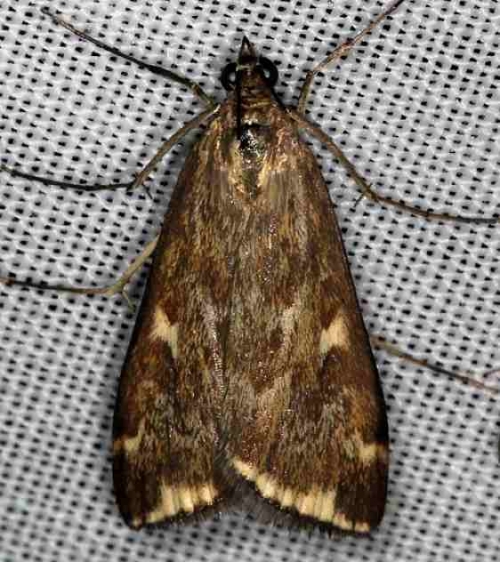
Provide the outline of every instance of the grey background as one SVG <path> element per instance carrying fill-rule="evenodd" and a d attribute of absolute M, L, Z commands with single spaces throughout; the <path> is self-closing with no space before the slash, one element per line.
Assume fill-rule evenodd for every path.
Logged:
<path fill-rule="evenodd" d="M 133 532 L 124 526 L 114 505 L 110 467 L 110 438 L 114 396 L 134 318 L 120 298 L 76 297 L 4 286 L 0 293 L 0 561 L 240 560 L 469 561 L 498 559 L 500 522 L 499 405 L 494 396 L 375 351 L 388 403 L 392 449 L 389 498 L 384 523 L 370 538 L 333 538 L 265 526 L 240 513 L 178 528 Z M 499 96 L 500 3 L 479 1 L 407 0 L 390 20 L 342 62 L 316 81 L 308 115 L 340 144 L 359 170 L 380 192 L 418 205 L 472 216 L 499 213 Z M 126 179 L 151 157 L 161 142 L 201 110 L 201 105 L 182 88 L 109 56 L 52 24 L 38 9 L 49 2 L 3 0 L 0 5 L 0 155 L 3 162 L 32 172 L 88 181 Z M 485 372 L 500 365 L 499 227 L 430 222 L 364 201 L 353 207 L 359 193 L 350 178 L 317 142 L 313 143 L 337 208 L 367 326 L 417 356 L 465 372 L 498 387 L 499 375 Z M 66 0 L 49 3 L 76 25 L 127 51 L 186 74 L 223 99 L 218 77 L 225 64 L 234 58 L 244 32 L 261 52 L 279 64 L 279 93 L 287 104 L 295 104 L 304 71 L 379 13 L 388 2 L 347 0 L 308 2 L 195 2 Z M 141 193 L 105 192 L 90 195 L 48 187 L 0 174 L 0 274 L 79 285 L 99 285 L 114 279 L 159 229 L 175 181 L 194 134 L 171 152 L 149 182 L 154 202 Z M 132 283 L 132 296 L 139 301 L 146 271 Z"/>

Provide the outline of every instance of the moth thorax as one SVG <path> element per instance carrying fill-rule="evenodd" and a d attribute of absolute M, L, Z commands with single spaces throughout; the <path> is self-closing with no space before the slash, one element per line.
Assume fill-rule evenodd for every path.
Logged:
<path fill-rule="evenodd" d="M 239 139 L 240 145 L 240 149 L 244 158 L 250 159 L 261 160 L 270 140 L 270 130 L 268 126 L 257 123 L 247 123 L 242 125 Z"/>
<path fill-rule="evenodd" d="M 232 155 L 232 172 L 231 177 L 237 193 L 245 199 L 249 198 L 251 200 L 256 199 L 261 192 L 261 173 L 264 167 L 271 137 L 271 132 L 267 126 L 256 123 L 247 123 L 242 125 L 240 130 L 235 129 L 235 137 L 232 143 L 231 151 Z"/>
<path fill-rule="evenodd" d="M 276 101 L 273 96 L 272 92 L 267 84 L 259 77 L 257 81 L 242 88 L 241 90 L 239 102 L 241 105 L 241 109 L 243 113 L 255 110 L 260 112 L 267 113 L 269 107 L 276 105 Z"/>

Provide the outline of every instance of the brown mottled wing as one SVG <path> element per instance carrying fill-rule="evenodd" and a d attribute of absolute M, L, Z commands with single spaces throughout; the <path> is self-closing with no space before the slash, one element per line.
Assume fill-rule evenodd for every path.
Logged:
<path fill-rule="evenodd" d="M 222 162 L 219 147 L 221 123 L 216 117 L 188 157 L 174 192 L 155 254 L 148 283 L 120 381 L 114 424 L 114 479 L 117 502 L 126 523 L 135 528 L 188 515 L 218 503 L 225 495 L 224 484 L 214 467 L 214 459 L 219 448 L 218 424 L 221 406 L 223 364 L 220 334 L 226 318 L 230 270 L 229 256 L 234 254 L 235 229 L 242 222 L 237 209 L 225 207 L 219 196 L 228 189 L 228 167 Z"/>
<path fill-rule="evenodd" d="M 225 406 L 228 458 L 236 472 L 252 483 L 260 496 L 300 521 L 317 523 L 351 532 L 367 532 L 379 523 L 384 511 L 388 463 L 388 431 L 383 397 L 376 368 L 357 301 L 332 203 L 314 157 L 298 136 L 293 124 L 288 123 L 275 130 L 268 146 L 258 188 L 260 194 L 236 255 L 237 268 L 232 291 L 229 335 L 226 346 L 226 369 L 229 388 Z"/>

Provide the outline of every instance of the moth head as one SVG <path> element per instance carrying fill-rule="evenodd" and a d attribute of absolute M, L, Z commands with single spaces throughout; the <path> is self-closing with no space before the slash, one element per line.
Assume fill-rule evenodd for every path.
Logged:
<path fill-rule="evenodd" d="M 269 59 L 257 55 L 253 46 L 250 42 L 247 37 L 244 37 L 240 49 L 237 62 L 228 64 L 224 69 L 221 76 L 221 81 L 225 89 L 229 91 L 235 89 L 238 83 L 241 85 L 244 81 L 248 85 L 254 84 L 257 85 L 263 82 L 268 86 L 272 88 L 275 84 L 278 77 L 278 73 L 276 67 Z"/>

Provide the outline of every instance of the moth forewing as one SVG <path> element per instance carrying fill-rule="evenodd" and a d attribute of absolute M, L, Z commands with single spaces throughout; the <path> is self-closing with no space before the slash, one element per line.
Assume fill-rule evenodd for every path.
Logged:
<path fill-rule="evenodd" d="M 332 204 L 314 157 L 299 136 L 295 122 L 274 96 L 263 64 L 245 38 L 240 51 L 231 92 L 188 157 L 176 187 L 165 221 L 121 380 L 115 418 L 115 485 L 120 510 L 133 527 L 170 520 L 215 506 L 231 496 L 240 483 L 249 482 L 261 499 L 281 512 L 290 513 L 297 522 L 307 521 L 350 532 L 367 532 L 379 523 L 384 509 L 388 464 L 387 425 L 381 388 L 355 294 Z"/>
<path fill-rule="evenodd" d="M 150 275 L 121 378 L 114 425 L 114 477 L 117 500 L 124 518 L 134 527 L 176 518 L 200 511 L 221 502 L 225 495 L 225 485 L 214 464 L 219 444 L 219 413 L 222 406 L 223 352 L 219 336 L 221 311 L 225 309 L 229 291 L 230 273 L 228 264 L 220 259 L 219 253 L 230 255 L 235 233 L 224 231 L 218 206 L 207 182 L 223 181 L 223 174 L 213 174 L 217 171 L 208 155 L 215 151 L 220 137 L 219 120 L 216 116 L 187 159 L 174 192 L 154 257 Z M 219 217 L 218 223 L 207 217 Z"/>

